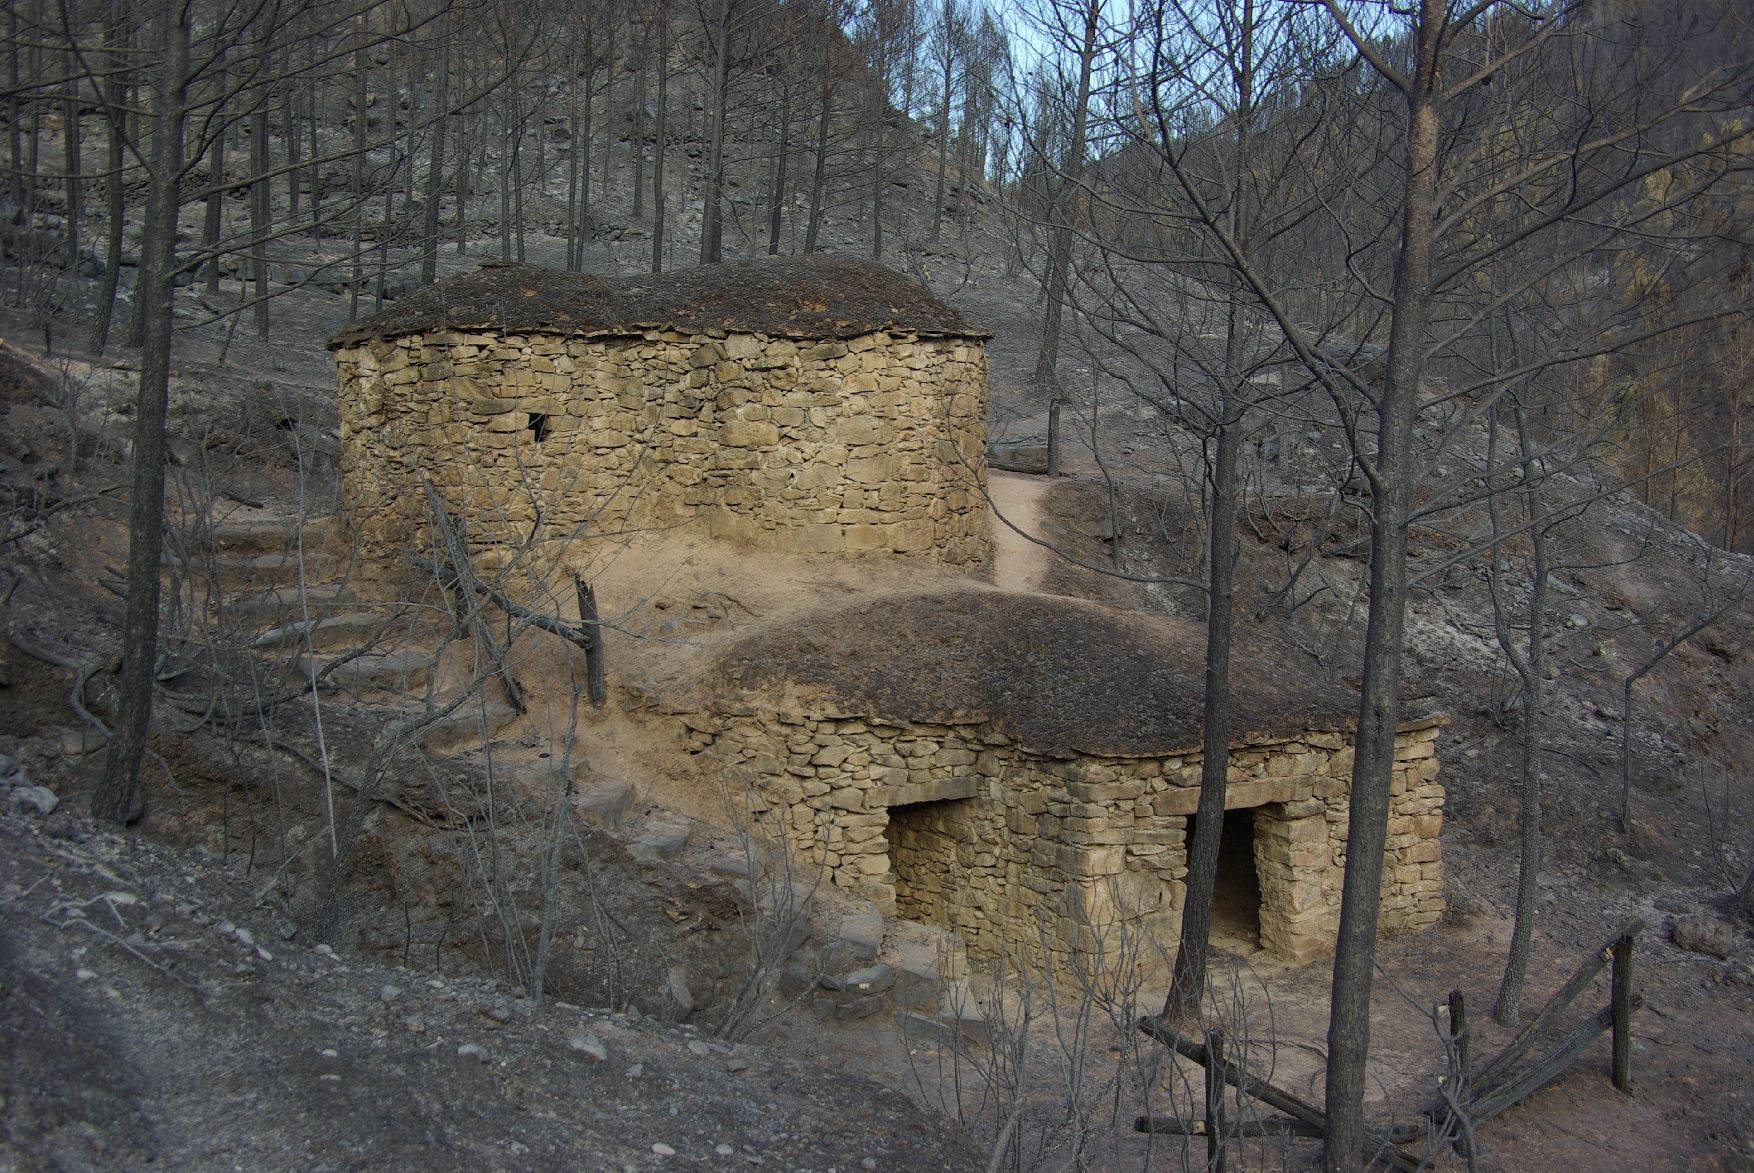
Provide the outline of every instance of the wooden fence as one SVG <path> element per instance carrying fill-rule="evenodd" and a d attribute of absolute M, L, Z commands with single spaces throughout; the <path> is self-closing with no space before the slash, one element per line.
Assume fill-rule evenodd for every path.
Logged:
<path fill-rule="evenodd" d="M 1643 999 L 1632 991 L 1634 942 L 1643 925 L 1636 919 L 1624 923 L 1602 947 L 1588 955 L 1573 976 L 1497 1054 L 1476 1068 L 1472 1061 L 1472 1043 L 1463 995 L 1455 989 L 1443 1009 L 1448 1072 L 1439 1078 L 1438 1098 L 1421 1113 L 1422 1123 L 1373 1127 L 1368 1134 L 1376 1147 L 1375 1164 L 1392 1169 L 1425 1169 L 1447 1145 L 1474 1168 L 1474 1127 L 1524 1100 L 1564 1075 L 1599 1036 L 1612 1029 L 1612 1082 L 1619 1091 L 1630 1092 L 1631 1018 Z M 1138 1131 L 1206 1137 L 1208 1171 L 1224 1173 L 1228 1139 L 1277 1135 L 1319 1137 L 1326 1133 L 1322 1109 L 1253 1075 L 1225 1055 L 1225 1039 L 1219 1031 L 1206 1032 L 1203 1041 L 1188 1038 L 1157 1017 L 1140 1019 L 1139 1029 L 1206 1071 L 1203 1118 L 1139 1117 L 1134 1125 Z M 1612 988 L 1609 1002 L 1564 1033 L 1554 1035 L 1559 1020 L 1603 969 L 1611 965 Z M 1283 1117 L 1237 1123 L 1226 1118 L 1227 1087 L 1282 1113 Z M 1422 1157 L 1402 1147 L 1425 1141 Z M 1526 1061 L 1543 1041 L 1550 1043 L 1534 1061 Z"/>

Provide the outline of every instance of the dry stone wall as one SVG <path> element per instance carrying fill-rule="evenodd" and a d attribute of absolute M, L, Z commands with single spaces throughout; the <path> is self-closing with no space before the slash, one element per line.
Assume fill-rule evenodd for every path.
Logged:
<path fill-rule="evenodd" d="M 1185 891 L 1188 822 L 1196 807 L 1201 759 L 1199 750 L 1130 759 L 1039 755 L 980 722 L 932 725 L 878 722 L 864 717 L 740 712 L 688 715 L 693 748 L 748 782 L 752 807 L 783 827 L 800 859 L 835 884 L 874 899 L 884 911 L 957 929 L 976 956 L 1048 952 L 1058 964 L 1116 946 L 1122 920 L 1171 948 L 1178 936 Z M 1353 750 L 1349 733 L 1311 732 L 1294 737 L 1246 742 L 1233 749 L 1228 807 L 1253 810 L 1262 945 L 1277 955 L 1301 962 L 1331 950 L 1338 919 Z M 1381 922 L 1386 929 L 1432 925 L 1444 910 L 1440 838 L 1444 793 L 1437 780 L 1436 722 L 1405 726 L 1398 735 Z"/>
<path fill-rule="evenodd" d="M 344 498 L 370 564 L 394 569 L 424 522 L 422 477 L 428 478 L 467 525 L 471 542 L 488 567 L 503 563 L 541 518 L 538 540 L 563 542 L 700 520 L 717 536 L 794 552 L 917 556 L 976 570 L 991 560 L 984 501 L 986 362 L 979 340 L 878 331 L 843 340 L 802 340 L 747 333 L 699 334 L 651 329 L 642 333 L 590 336 L 449 331 L 361 341 L 337 351 Z"/>

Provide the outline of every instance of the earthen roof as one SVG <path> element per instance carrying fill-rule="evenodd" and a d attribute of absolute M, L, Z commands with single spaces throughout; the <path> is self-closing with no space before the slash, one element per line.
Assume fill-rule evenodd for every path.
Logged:
<path fill-rule="evenodd" d="M 496 264 L 431 285 L 342 330 L 329 341 L 330 348 L 441 330 L 480 330 L 504 333 L 623 334 L 662 328 L 690 333 L 745 332 L 792 338 L 843 339 L 887 329 L 922 335 L 986 338 L 990 333 L 970 324 L 921 284 L 897 272 L 866 261 L 816 254 L 799 257 L 773 257 L 711 265 L 652 276 L 602 277 L 521 264 Z"/>
<path fill-rule="evenodd" d="M 757 692 L 793 684 L 818 695 L 830 709 L 853 716 L 930 724 L 987 721 L 1032 750 L 1054 754 L 1151 756 L 1198 748 L 1202 739 L 1204 630 L 1197 626 L 1064 597 L 970 589 L 880 599 L 826 612 L 746 637 L 722 656 L 719 667 L 733 686 Z M 1233 656 L 1231 722 L 1233 741 L 1352 729 L 1357 694 L 1313 678 L 1301 652 L 1258 648 Z"/>

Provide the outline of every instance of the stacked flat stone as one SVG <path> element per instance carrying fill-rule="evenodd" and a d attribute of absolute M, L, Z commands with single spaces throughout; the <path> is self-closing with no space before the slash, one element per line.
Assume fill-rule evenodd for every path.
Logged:
<path fill-rule="evenodd" d="M 984 504 L 986 364 L 981 338 L 884 328 L 844 337 L 812 338 L 726 330 L 615 327 L 596 331 L 443 329 L 379 336 L 363 329 L 343 335 L 337 349 L 344 506 L 355 525 L 366 567 L 398 568 L 426 522 L 422 480 L 429 480 L 464 523 L 474 553 L 493 569 L 533 542 L 554 545 L 699 522 L 713 535 L 788 553 L 919 557 L 977 571 L 991 561 L 991 542 Z"/>
<path fill-rule="evenodd" d="M 873 900 L 886 912 L 954 928 L 975 956 L 1028 955 L 1063 965 L 1116 949 L 1124 927 L 1172 949 L 1179 936 L 1187 870 L 1188 817 L 1196 810 L 1202 755 L 1198 748 L 1146 757 L 1046 754 L 1021 745 L 978 719 L 965 724 L 890 723 L 852 715 L 741 711 L 689 714 L 685 720 L 694 749 L 750 782 L 753 808 L 781 822 L 805 867 L 821 867 L 827 880 Z M 1262 947 L 1288 960 L 1305 961 L 1332 950 L 1345 857 L 1353 739 L 1346 731 L 1313 731 L 1288 737 L 1249 739 L 1232 750 L 1227 808 L 1253 813 Z M 1445 908 L 1439 835 L 1445 794 L 1437 781 L 1437 720 L 1406 725 L 1398 732 L 1380 924 L 1387 930 L 1434 924 Z"/>

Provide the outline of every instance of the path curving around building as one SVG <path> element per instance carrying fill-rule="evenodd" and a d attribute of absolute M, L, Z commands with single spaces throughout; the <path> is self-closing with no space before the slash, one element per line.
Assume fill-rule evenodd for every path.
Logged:
<path fill-rule="evenodd" d="M 988 494 L 992 509 L 990 521 L 994 543 L 993 581 L 999 588 L 1010 591 L 1031 592 L 1040 590 L 1051 555 L 1047 549 L 1023 536 L 1041 537 L 1041 500 L 1052 484 L 1050 478 L 993 471 L 989 473 Z"/>

